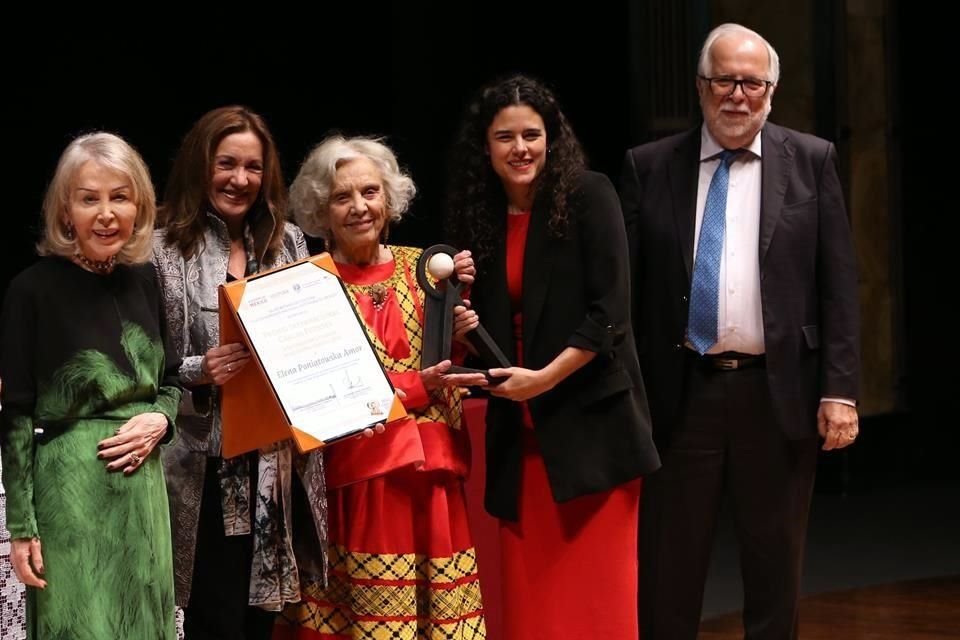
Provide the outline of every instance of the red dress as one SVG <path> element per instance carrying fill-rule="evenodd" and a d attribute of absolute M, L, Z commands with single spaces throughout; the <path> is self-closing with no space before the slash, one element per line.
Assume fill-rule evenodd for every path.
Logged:
<path fill-rule="evenodd" d="M 469 443 L 462 427 L 459 391 L 426 391 L 420 379 L 424 293 L 416 282 L 416 263 L 421 250 L 392 246 L 393 262 L 364 268 L 338 264 L 338 269 L 394 386 L 407 392 L 404 404 L 410 418 L 388 425 L 385 433 L 369 438 L 357 438 L 333 444 L 325 451 L 329 509 L 329 535 L 330 583 L 326 589 L 316 580 L 303 586 L 304 603 L 287 608 L 274 634 L 275 640 L 365 639 L 408 640 L 435 638 L 482 640 L 486 634 L 477 573 L 476 557 L 468 527 L 463 485 L 469 462 Z"/>
<path fill-rule="evenodd" d="M 524 402 L 524 426 L 518 522 L 500 521 L 504 613 L 504 640 L 544 640 L 571 639 L 636 640 L 638 636 L 637 590 L 638 586 L 637 534 L 641 480 L 635 480 L 605 492 L 585 496 L 560 504 L 554 502 L 542 457 L 537 445 L 531 416 Z M 507 283 L 514 313 L 513 322 L 517 359 L 523 359 L 521 309 L 523 260 L 530 217 L 529 213 L 508 216 L 507 255 Z"/>

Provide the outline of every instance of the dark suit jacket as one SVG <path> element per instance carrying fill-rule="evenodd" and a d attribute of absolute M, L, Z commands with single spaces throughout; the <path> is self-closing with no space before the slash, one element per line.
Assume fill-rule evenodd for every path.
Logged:
<path fill-rule="evenodd" d="M 832 143 L 767 122 L 762 131 L 762 186 L 759 237 L 760 282 L 768 382 L 778 423 L 790 439 L 814 436 L 820 396 L 858 397 L 859 367 L 859 315 L 855 256 Z M 634 324 L 658 445 L 675 422 L 682 398 L 684 346 L 692 271 L 701 130 L 693 130 L 628 150 L 622 175 L 621 196 L 629 239 L 633 274 Z"/>
<path fill-rule="evenodd" d="M 533 208 L 524 259 L 522 310 L 524 367 L 541 369 L 569 345 L 598 353 L 597 357 L 551 390 L 529 401 L 537 438 L 555 500 L 560 502 L 591 493 L 603 491 L 657 469 L 660 462 L 652 441 L 648 408 L 631 328 L 629 304 L 628 252 L 623 221 L 615 189 L 602 174 L 587 172 L 583 175 L 564 238 L 556 238 L 548 229 L 549 211 Z M 490 514 L 516 521 L 521 457 L 521 405 L 508 400 L 490 398 L 487 415 L 487 480 L 485 504 Z M 482 264 L 471 297 L 482 323 L 513 363 L 517 363 L 506 277 L 505 236 L 502 232 L 500 245 L 492 258 Z"/>

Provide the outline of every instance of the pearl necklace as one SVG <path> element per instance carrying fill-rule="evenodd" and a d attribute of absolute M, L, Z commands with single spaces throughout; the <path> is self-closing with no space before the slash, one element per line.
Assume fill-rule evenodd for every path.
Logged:
<path fill-rule="evenodd" d="M 90 271 L 100 274 L 107 274 L 113 271 L 116 264 L 116 254 L 110 256 L 107 260 L 101 261 L 91 260 L 78 251 L 74 255 L 75 260 Z"/>

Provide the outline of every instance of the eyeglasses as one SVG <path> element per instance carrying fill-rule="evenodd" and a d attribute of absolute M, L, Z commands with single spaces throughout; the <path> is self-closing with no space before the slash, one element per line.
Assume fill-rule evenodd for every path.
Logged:
<path fill-rule="evenodd" d="M 708 77 L 700 75 L 698 77 L 708 83 L 713 95 L 720 97 L 726 97 L 731 95 L 736 91 L 736 87 L 739 86 L 745 96 L 753 98 L 764 97 L 774 82 L 753 78 L 735 79 L 735 78 L 723 76 L 719 77 Z"/>

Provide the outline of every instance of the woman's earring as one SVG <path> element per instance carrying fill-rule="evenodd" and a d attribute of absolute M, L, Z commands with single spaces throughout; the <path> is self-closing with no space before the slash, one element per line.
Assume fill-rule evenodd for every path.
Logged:
<path fill-rule="evenodd" d="M 74 228 L 72 224 L 66 221 L 64 232 L 65 237 L 69 240 L 74 240 L 75 236 L 75 232 Z"/>

